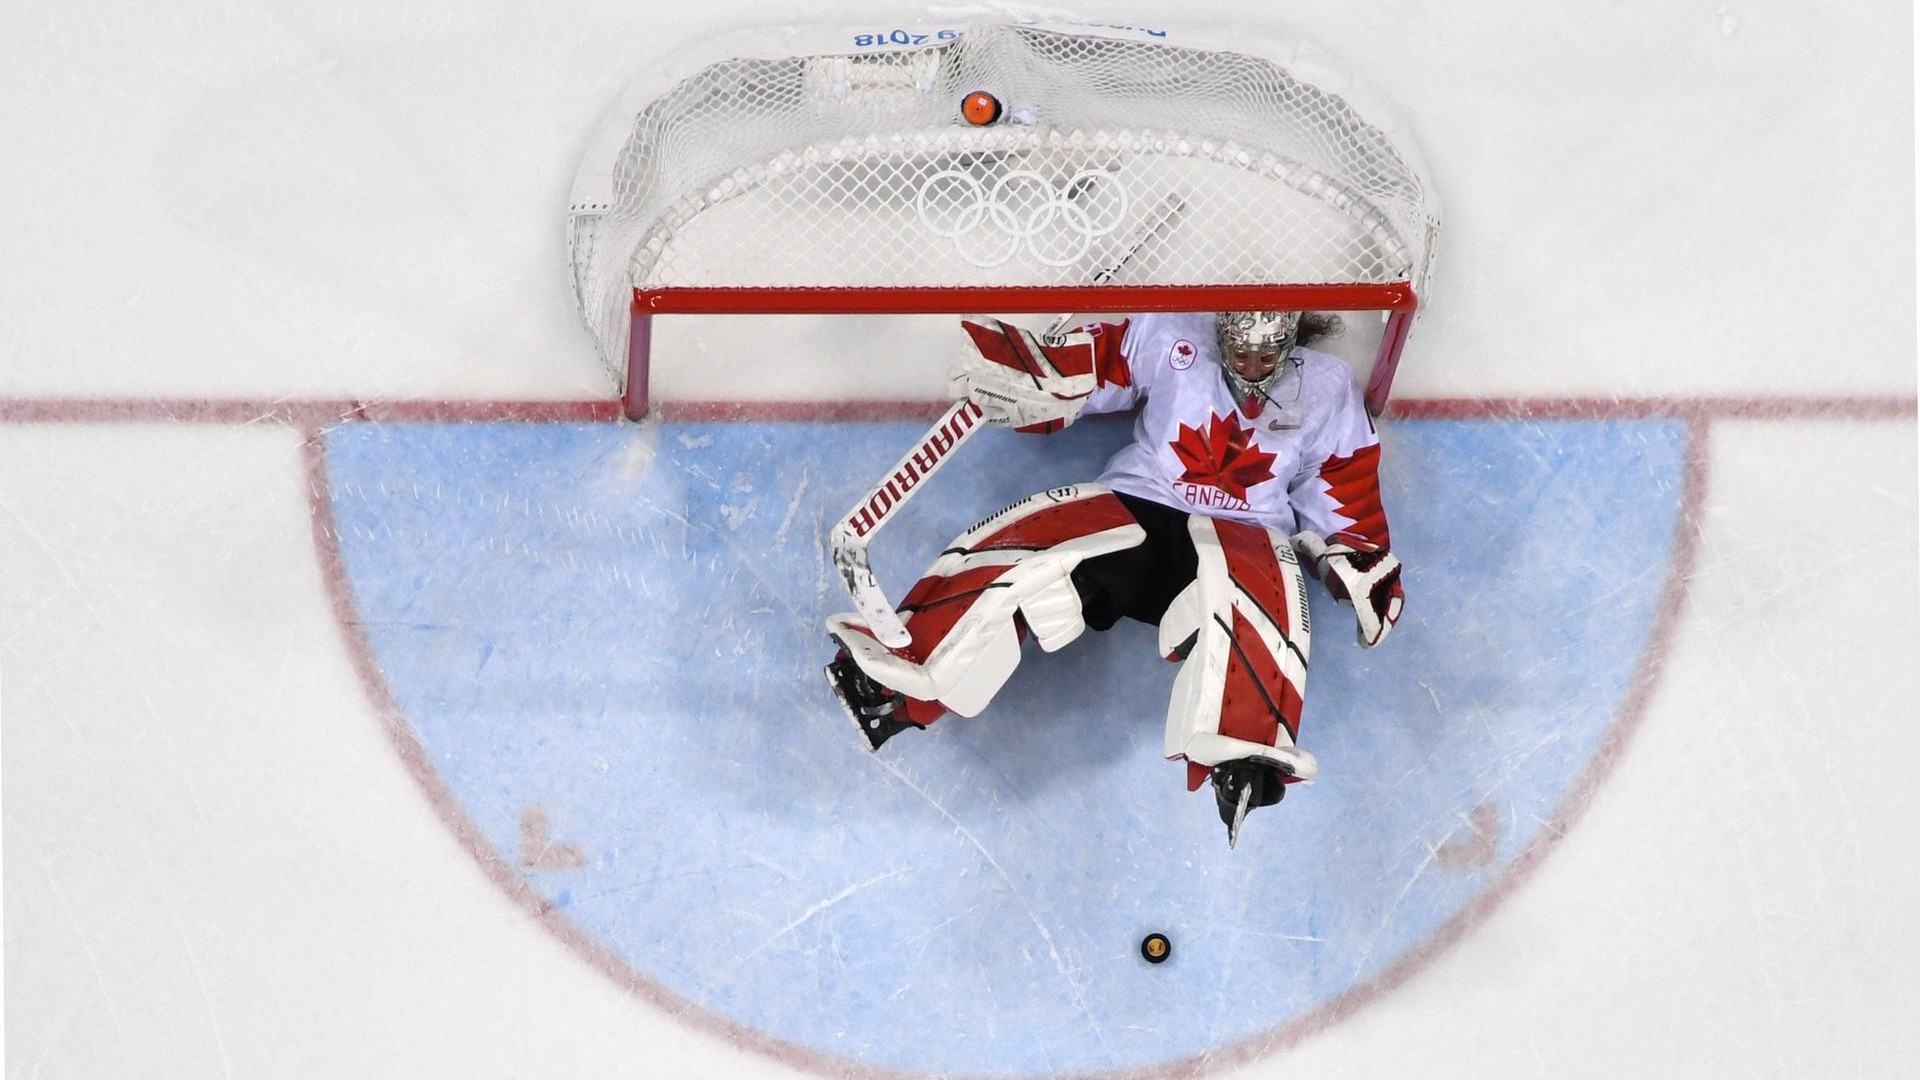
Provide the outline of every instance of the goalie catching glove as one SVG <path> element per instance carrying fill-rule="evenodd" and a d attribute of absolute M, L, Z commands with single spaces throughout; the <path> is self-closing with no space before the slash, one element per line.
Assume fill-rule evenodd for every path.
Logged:
<path fill-rule="evenodd" d="M 952 368 L 947 382 L 951 396 L 969 398 L 982 410 L 984 422 L 1028 432 L 1050 433 L 1068 427 L 1085 407 L 1088 396 L 1107 380 L 1101 378 L 1099 369 L 1106 367 L 1097 335 L 1084 331 L 1042 336 L 998 319 L 983 316 L 963 318 L 962 324 L 972 347 Z"/>
<path fill-rule="evenodd" d="M 1292 537 L 1294 546 L 1337 601 L 1355 608 L 1359 643 L 1368 649 L 1381 643 L 1399 617 L 1404 603 L 1400 562 L 1387 548 L 1356 537 L 1338 535 L 1330 542 L 1311 532 L 1301 532 Z"/>

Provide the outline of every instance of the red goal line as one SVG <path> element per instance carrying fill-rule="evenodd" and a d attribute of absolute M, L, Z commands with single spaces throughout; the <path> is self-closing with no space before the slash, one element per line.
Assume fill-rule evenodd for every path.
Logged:
<path fill-rule="evenodd" d="M 0 398 L 0 424 L 190 423 L 239 426 L 257 424 L 312 428 L 351 423 L 568 422 L 615 422 L 622 418 L 618 400 L 562 400 L 166 398 L 20 398 Z M 1893 421 L 1917 419 L 1920 403 L 1914 394 L 1849 396 L 1509 397 L 1405 398 L 1389 403 L 1386 419 L 1485 419 L 1542 420 L 1675 418 L 1780 421 L 1803 420 Z M 948 402 L 929 399 L 849 401 L 663 401 L 655 403 L 653 417 L 664 422 L 879 422 L 926 419 L 938 414 Z"/>

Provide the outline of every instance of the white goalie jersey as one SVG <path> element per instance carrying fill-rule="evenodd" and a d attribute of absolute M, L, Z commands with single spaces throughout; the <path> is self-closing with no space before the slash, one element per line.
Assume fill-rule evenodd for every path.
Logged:
<path fill-rule="evenodd" d="M 1098 482 L 1116 491 L 1207 516 L 1254 524 L 1289 535 L 1304 529 L 1328 538 L 1353 537 L 1384 548 L 1390 545 L 1378 480 L 1379 441 L 1348 367 L 1338 357 L 1298 347 L 1266 393 L 1239 407 L 1222 374 L 1213 313 L 1141 314 L 1121 323 L 1090 326 L 1098 341 L 1100 384 L 1088 397 L 1084 414 L 1121 412 L 1145 403 L 1135 420 L 1134 441 L 1111 459 Z"/>
<path fill-rule="evenodd" d="M 1168 707 L 1164 754 L 1187 762 L 1190 788 L 1211 779 L 1231 846 L 1249 809 L 1279 801 L 1287 784 L 1312 780 L 1318 763 L 1297 745 L 1312 637 L 1303 571 L 1310 568 L 1335 600 L 1354 608 L 1358 642 L 1368 648 L 1383 640 L 1404 606 L 1399 560 L 1391 553 L 1378 479 L 1379 439 L 1344 361 L 1297 347 L 1264 387 L 1241 399 L 1224 376 L 1214 314 L 1148 315 L 1046 337 L 989 316 L 960 321 L 973 347 L 952 370 L 948 385 L 980 423 L 1042 433 L 1062 430 L 1083 415 L 1138 409 L 1132 441 L 1112 458 L 1097 483 L 1049 489 L 988 517 L 949 544 L 898 607 L 905 641 L 888 642 L 860 615 L 835 615 L 827 628 L 841 649 L 827 669 L 834 690 L 872 750 L 905 728 L 927 726 L 949 711 L 972 717 L 985 709 L 1013 674 L 1027 635 L 1050 652 L 1122 615 L 1159 626 L 1158 653 L 1182 664 Z M 1173 522 L 1185 527 L 1194 559 L 1183 566 L 1166 534 Z M 1140 587 L 1155 577 L 1166 579 L 1163 593 Z M 1087 618 L 1089 595 L 1105 615 Z M 1177 512 L 1151 514 L 1142 500 Z"/>

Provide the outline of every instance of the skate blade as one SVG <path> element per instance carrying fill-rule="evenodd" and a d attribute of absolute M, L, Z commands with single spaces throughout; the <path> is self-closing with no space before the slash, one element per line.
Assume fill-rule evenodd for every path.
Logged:
<path fill-rule="evenodd" d="M 1249 812 L 1252 794 L 1252 785 L 1248 784 L 1242 791 L 1237 803 L 1233 819 L 1229 825 L 1229 850 L 1235 849 L 1239 833 Z"/>
<path fill-rule="evenodd" d="M 873 744 L 857 711 L 847 699 L 833 673 L 831 664 L 822 669 L 831 693 L 859 737 L 861 745 L 868 753 L 877 753 L 879 748 Z"/>

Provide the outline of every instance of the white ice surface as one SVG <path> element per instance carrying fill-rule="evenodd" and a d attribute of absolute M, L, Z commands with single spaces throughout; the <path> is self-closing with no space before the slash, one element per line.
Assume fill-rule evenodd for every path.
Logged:
<path fill-rule="evenodd" d="M 659 1014 L 589 967 L 499 892 L 436 817 L 397 758 L 351 667 L 316 569 L 298 434 L 282 426 L 0 424 L 0 746 L 8 1077 L 781 1076 L 782 1067 Z M 0 7 L 0 341 L 0 398 L 589 398 L 610 392 L 568 295 L 560 227 L 568 179 L 593 122 L 661 36 L 698 32 L 685 6 L 517 5 L 16 4 Z M 1908 1076 L 1920 1047 L 1910 1008 L 1920 984 L 1920 859 L 1912 763 L 1920 758 L 1914 421 L 1908 419 L 1712 422 L 1709 493 L 1688 600 L 1639 734 L 1575 832 L 1488 920 L 1406 984 L 1245 1075 L 1327 1077 Z M 1915 391 L 1911 9 L 1883 1 L 1828 11 L 1780 0 L 1575 9 L 1502 0 L 1470 6 L 1289 4 L 1276 23 L 1341 55 L 1417 129 L 1448 208 L 1436 287 L 1396 396 L 1907 396 Z M 927 374 L 872 357 L 838 375 L 860 397 L 920 394 Z M 777 18 L 781 4 L 738 1 L 702 9 L 713 26 Z M 889 22 L 893 7 L 846 4 L 836 14 Z M 663 360 L 730 352 L 695 339 Z M 694 397 L 727 386 L 668 371 Z M 1123 3 L 1108 15 L 1150 22 L 1152 5 Z M 1189 20 L 1235 6 L 1194 2 Z"/>
<path fill-rule="evenodd" d="M 572 308 L 559 239 L 569 180 L 595 120 L 662 40 L 773 18 L 779 4 L 734 0 L 694 23 L 682 5 L 615 10 L 575 1 L 537 7 L 341 4 L 316 14 L 294 5 L 8 5 L 0 25 L 23 59 L 0 70 L 5 182 L 22 204 L 0 227 L 8 354 L 0 394 L 583 396 L 604 385 Z M 1886 0 L 1849 7 L 1844 20 L 1789 3 L 1695 2 L 1650 11 L 1495 3 L 1441 9 L 1407 3 L 1290 5 L 1278 26 L 1330 49 L 1387 98 L 1417 131 L 1447 208 L 1436 287 L 1400 392 L 1567 393 L 1890 392 L 1912 388 L 1912 262 L 1912 170 L 1912 71 L 1908 9 Z M 1814 323 L 1807 340 L 1768 317 L 1786 310 Z M 836 10 L 884 21 L 895 8 L 869 3 Z M 1116 3 L 1114 17 L 1149 19 L 1153 6 Z"/>

